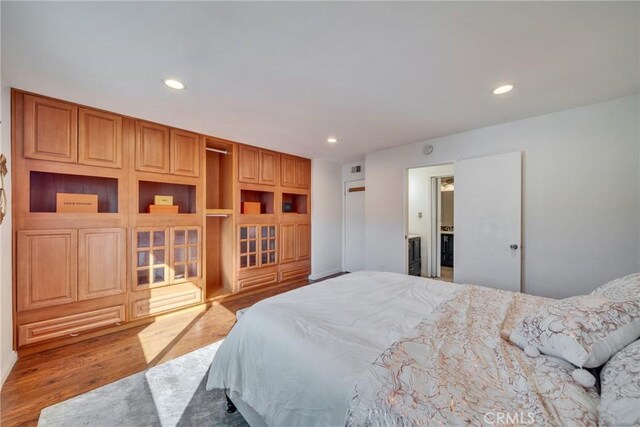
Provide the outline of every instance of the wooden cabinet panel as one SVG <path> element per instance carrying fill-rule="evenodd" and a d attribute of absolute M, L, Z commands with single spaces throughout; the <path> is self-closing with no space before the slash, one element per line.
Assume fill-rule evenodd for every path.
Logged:
<path fill-rule="evenodd" d="M 75 105 L 30 95 L 24 95 L 24 156 L 30 158 L 74 163 L 78 161 L 77 125 L 78 115 L 78 109 Z"/>
<path fill-rule="evenodd" d="M 309 266 L 298 266 L 291 268 L 287 269 L 280 272 L 280 281 L 282 282 L 295 279 L 301 279 L 306 278 L 310 275 L 310 270 Z"/>
<path fill-rule="evenodd" d="M 296 260 L 296 228 L 295 224 L 281 224 L 280 229 L 280 262 L 285 263 L 292 262 Z"/>
<path fill-rule="evenodd" d="M 40 308 L 77 301 L 77 230 L 39 230 L 35 231 L 18 231 L 17 242 L 17 311 Z"/>
<path fill-rule="evenodd" d="M 175 129 L 171 129 L 170 136 L 171 157 L 170 161 L 171 167 L 170 169 L 172 174 L 182 175 L 187 176 L 198 177 L 200 172 L 200 163 L 201 151 L 200 136 L 197 134 Z"/>
<path fill-rule="evenodd" d="M 170 271 L 171 279 L 171 283 L 178 283 L 200 278 L 201 276 L 201 249 L 202 245 L 201 232 L 201 227 L 175 227 L 171 229 L 171 267 Z"/>
<path fill-rule="evenodd" d="M 281 224 L 280 229 L 280 263 L 285 263 L 310 259 L 310 224 Z"/>
<path fill-rule="evenodd" d="M 150 297 L 131 302 L 131 316 L 134 318 L 139 318 L 164 312 L 191 305 L 200 303 L 202 300 L 202 291 L 198 288 L 194 288 L 173 292 L 160 292 Z"/>
<path fill-rule="evenodd" d="M 296 158 L 288 155 L 282 154 L 280 160 L 281 168 L 280 184 L 284 187 L 296 187 L 296 173 L 297 167 Z"/>
<path fill-rule="evenodd" d="M 278 272 L 272 272 L 270 273 L 262 274 L 243 279 L 239 279 L 238 282 L 239 288 L 242 290 L 254 287 L 272 285 L 278 282 Z"/>
<path fill-rule="evenodd" d="M 137 121 L 136 126 L 135 157 L 135 165 L 137 170 L 141 171 L 163 173 L 169 173 L 170 169 L 170 153 L 169 128 L 167 127 L 147 122 Z"/>
<path fill-rule="evenodd" d="M 281 166 L 280 182 L 282 187 L 289 187 L 306 189 L 310 189 L 310 184 L 311 164 L 310 160 L 293 156 L 282 154 L 280 162 Z"/>
<path fill-rule="evenodd" d="M 306 159 L 298 158 L 296 161 L 296 166 L 295 187 L 306 189 L 310 188 L 310 184 L 311 176 L 310 178 L 311 170 L 311 164 L 310 160 Z"/>
<path fill-rule="evenodd" d="M 76 336 L 83 332 L 107 326 L 117 325 L 125 321 L 125 309 L 123 305 L 112 307 L 61 317 L 32 323 L 19 326 L 18 331 L 18 343 L 20 346 L 63 337 Z"/>
<path fill-rule="evenodd" d="M 258 148 L 242 145 L 240 145 L 238 152 L 238 179 L 240 182 L 251 183 L 259 183 L 259 169 L 260 165 L 259 150 Z"/>
<path fill-rule="evenodd" d="M 260 160 L 259 169 L 259 180 L 260 184 L 272 185 L 276 185 L 277 175 L 277 154 L 273 152 L 264 150 L 260 150 L 259 156 Z"/>
<path fill-rule="evenodd" d="M 311 250 L 310 224 L 296 224 L 296 260 L 304 260 L 310 258 Z"/>
<path fill-rule="evenodd" d="M 78 271 L 78 300 L 84 300 L 103 297 L 122 293 L 126 291 L 126 234 L 124 228 L 106 228 L 104 229 L 83 229 L 79 230 Z"/>
<path fill-rule="evenodd" d="M 89 109 L 81 108 L 79 110 L 78 162 L 82 164 L 116 168 L 121 168 L 123 151 L 122 146 L 122 117 L 117 115 L 107 113 Z"/>

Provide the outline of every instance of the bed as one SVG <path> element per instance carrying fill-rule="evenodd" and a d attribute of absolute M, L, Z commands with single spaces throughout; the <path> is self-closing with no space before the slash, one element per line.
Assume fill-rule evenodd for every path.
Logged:
<path fill-rule="evenodd" d="M 582 387 L 571 380 L 572 365 L 558 358 L 544 356 L 532 358 L 505 339 L 519 320 L 548 301 L 543 298 L 469 285 L 460 285 L 393 273 L 357 272 L 304 287 L 259 302 L 243 313 L 215 356 L 207 383 L 207 389 L 223 389 L 251 425 L 286 426 L 336 426 L 501 424 L 572 425 L 596 425 L 599 394 L 594 387 Z"/>

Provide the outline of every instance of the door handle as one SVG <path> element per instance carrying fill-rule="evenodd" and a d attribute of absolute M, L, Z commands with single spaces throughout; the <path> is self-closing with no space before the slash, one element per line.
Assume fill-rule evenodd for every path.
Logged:
<path fill-rule="evenodd" d="M 518 248 L 518 245 L 516 244 L 511 244 L 510 247 L 510 249 L 515 250 L 519 249 Z"/>

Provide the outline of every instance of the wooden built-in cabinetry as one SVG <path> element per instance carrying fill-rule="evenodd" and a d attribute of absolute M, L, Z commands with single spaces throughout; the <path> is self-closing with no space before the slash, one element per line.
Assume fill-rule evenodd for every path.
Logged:
<path fill-rule="evenodd" d="M 310 272 L 310 160 L 305 159 L 29 93 L 12 90 L 14 275 L 15 304 L 14 319 L 16 348 L 26 354 L 154 320 L 156 316 L 239 292 L 306 278 Z M 97 213 L 56 213 L 56 193 L 97 194 Z M 171 195 L 179 213 L 150 214 L 148 208 L 156 195 Z M 260 202 L 260 214 L 243 214 L 242 203 Z"/>
<path fill-rule="evenodd" d="M 310 160 L 283 154 L 281 155 L 281 185 L 284 187 L 289 187 L 306 189 L 310 189 Z"/>
<path fill-rule="evenodd" d="M 238 167 L 239 171 L 238 180 L 242 183 L 251 183 L 274 186 L 277 184 L 278 172 L 278 153 L 245 145 L 239 145 L 239 154 Z"/>

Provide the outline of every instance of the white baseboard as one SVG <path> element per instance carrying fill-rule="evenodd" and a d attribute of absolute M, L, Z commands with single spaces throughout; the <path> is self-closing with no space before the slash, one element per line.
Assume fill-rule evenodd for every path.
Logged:
<path fill-rule="evenodd" d="M 343 271 L 340 269 L 334 269 L 336 270 L 331 270 L 318 273 L 312 273 L 309 277 L 310 280 L 317 280 L 335 274 L 340 273 Z"/>
<path fill-rule="evenodd" d="M 11 371 L 17 360 L 17 352 L 11 351 L 8 356 L 6 363 L 5 362 L 1 368 L 0 377 L 0 388 L 3 384 Z"/>

